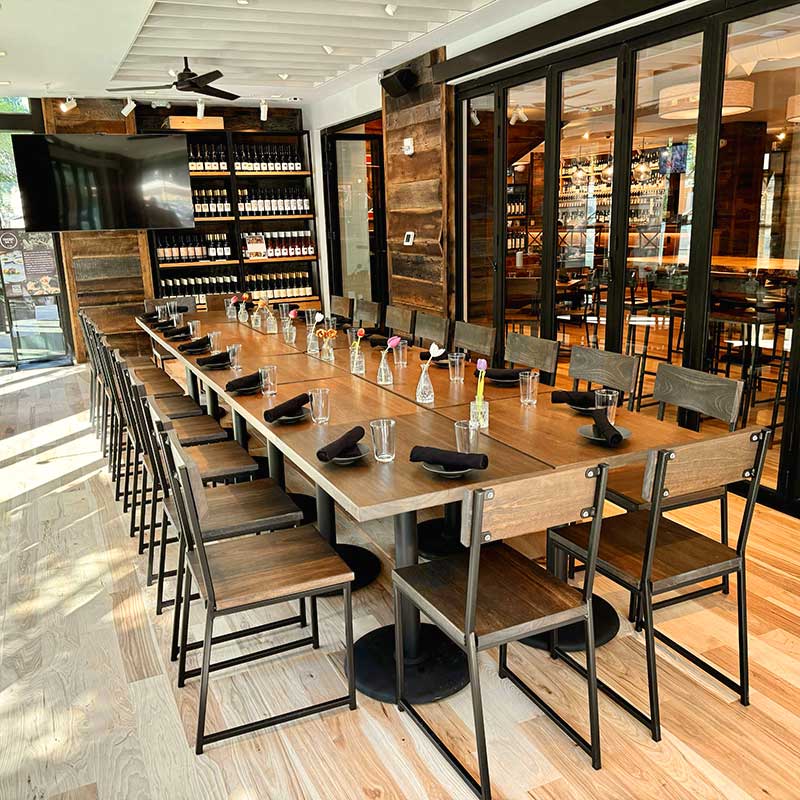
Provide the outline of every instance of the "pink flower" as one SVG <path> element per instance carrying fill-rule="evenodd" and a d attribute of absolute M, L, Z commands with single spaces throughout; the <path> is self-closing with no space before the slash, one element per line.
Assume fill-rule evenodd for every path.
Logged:
<path fill-rule="evenodd" d="M 238 295 L 234 295 L 231 299 L 232 304 L 233 303 L 237 303 L 240 302 L 239 299 Z"/>
<path fill-rule="evenodd" d="M 298 315 L 298 309 L 293 309 L 289 311 L 289 317 L 292 319 L 296 319 Z"/>
<path fill-rule="evenodd" d="M 401 341 L 401 336 L 391 336 L 387 341 L 387 347 L 391 349 L 396 347 Z"/>
<path fill-rule="evenodd" d="M 476 365 L 478 370 L 479 371 L 486 371 L 487 367 L 488 367 L 487 360 L 482 358 L 478 360 Z"/>

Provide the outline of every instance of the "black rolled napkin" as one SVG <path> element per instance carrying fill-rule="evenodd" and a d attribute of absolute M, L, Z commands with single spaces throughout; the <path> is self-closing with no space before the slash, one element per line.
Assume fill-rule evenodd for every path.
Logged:
<path fill-rule="evenodd" d="M 590 409 L 595 408 L 595 395 L 593 391 L 553 391 L 551 394 L 551 403 L 565 403 L 579 408 Z"/>
<path fill-rule="evenodd" d="M 197 359 L 198 366 L 213 366 L 225 364 L 230 365 L 230 359 L 227 352 L 219 352 L 221 353 Z"/>
<path fill-rule="evenodd" d="M 365 435 L 365 429 L 361 426 L 356 426 L 338 438 L 319 449 L 316 454 L 318 459 L 323 462 L 328 462 L 338 457 L 354 457 L 360 454 L 358 443 Z"/>
<path fill-rule="evenodd" d="M 176 307 L 177 314 L 178 313 L 188 313 L 190 309 L 189 308 L 189 307 L 184 305 L 180 305 Z"/>
<path fill-rule="evenodd" d="M 270 409 L 266 410 L 263 415 L 266 422 L 271 423 L 284 416 L 296 416 L 298 411 L 310 402 L 310 398 L 308 393 L 302 393 Z"/>
<path fill-rule="evenodd" d="M 593 430 L 595 436 L 602 437 L 609 447 L 615 447 L 622 443 L 623 439 L 622 435 L 619 430 L 612 425 L 608 420 L 606 409 L 593 410 L 591 415 L 594 421 Z"/>
<path fill-rule="evenodd" d="M 209 347 L 210 347 L 210 341 L 207 335 L 196 340 L 179 345 L 179 351 L 191 354 L 192 352 L 201 351 Z"/>
<path fill-rule="evenodd" d="M 388 337 L 380 334 L 375 334 L 368 337 L 371 348 L 380 347 L 384 348 L 388 346 Z M 409 346 L 413 346 L 413 339 L 406 336 L 400 336 L 400 339 L 407 342 Z"/>
<path fill-rule="evenodd" d="M 184 325 L 166 329 L 162 332 L 164 336 L 169 338 L 182 336 L 186 336 L 190 335 L 190 329 L 188 325 Z"/>
<path fill-rule="evenodd" d="M 449 353 L 445 352 L 437 357 L 432 358 L 433 362 L 438 362 L 447 361 Z M 431 355 L 429 351 L 424 351 L 420 353 L 420 361 L 427 361 Z"/>
<path fill-rule="evenodd" d="M 226 385 L 226 391 L 235 391 L 251 389 L 260 385 L 261 380 L 258 371 L 249 375 L 245 376 L 229 381 Z"/>
<path fill-rule="evenodd" d="M 415 446 L 411 449 L 409 461 L 414 462 L 424 462 L 430 464 L 440 465 L 450 470 L 463 469 L 486 469 L 488 465 L 488 455 L 481 453 L 463 453 L 431 447 Z"/>
<path fill-rule="evenodd" d="M 173 323 L 170 319 L 165 321 L 159 322 L 152 326 L 155 330 L 163 331 L 172 327 L 174 327 Z"/>
<path fill-rule="evenodd" d="M 511 369 L 499 368 L 494 369 L 487 369 L 485 372 L 485 378 L 492 380 L 501 380 L 505 381 L 510 380 L 516 380 L 522 372 L 527 372 L 532 371 L 528 368 L 515 368 Z M 473 372 L 475 377 L 479 377 L 479 372 L 477 369 Z"/>
<path fill-rule="evenodd" d="M 152 312 L 147 312 L 139 316 L 138 318 L 143 321 L 147 322 L 154 321 L 158 319 L 158 312 L 154 311 Z"/>

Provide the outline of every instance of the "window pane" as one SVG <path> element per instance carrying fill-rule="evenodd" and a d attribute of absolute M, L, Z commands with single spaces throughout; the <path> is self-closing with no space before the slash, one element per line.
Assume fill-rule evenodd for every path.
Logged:
<path fill-rule="evenodd" d="M 16 113 L 23 114 L 30 114 L 30 105 L 28 97 L 0 97 L 0 114 Z"/>
<path fill-rule="evenodd" d="M 9 132 L 0 131 L 0 228 L 20 228 L 24 226 L 21 201 L 17 180 L 11 137 Z"/>
<path fill-rule="evenodd" d="M 545 80 L 542 79 L 511 88 L 508 94 L 506 137 L 506 223 L 505 280 L 506 296 L 505 313 L 506 329 L 538 336 L 541 316 L 542 244 L 542 218 L 544 194 Z"/>

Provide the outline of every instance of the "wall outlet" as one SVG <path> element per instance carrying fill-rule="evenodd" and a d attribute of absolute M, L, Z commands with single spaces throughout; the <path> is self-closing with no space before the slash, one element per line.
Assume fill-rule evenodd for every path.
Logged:
<path fill-rule="evenodd" d="M 412 137 L 404 138 L 402 148 L 403 153 L 408 156 L 412 156 L 414 153 L 414 141 Z"/>
<path fill-rule="evenodd" d="M 415 233 L 412 231 L 407 231 L 404 236 L 403 245 L 406 246 L 410 246 L 414 244 Z"/>

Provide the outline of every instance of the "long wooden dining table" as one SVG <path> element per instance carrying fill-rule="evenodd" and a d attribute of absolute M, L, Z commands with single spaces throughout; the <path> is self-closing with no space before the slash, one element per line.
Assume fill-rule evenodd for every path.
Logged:
<path fill-rule="evenodd" d="M 393 519 L 396 567 L 404 567 L 418 562 L 417 512 L 442 506 L 459 507 L 466 489 L 484 487 L 496 481 L 544 472 L 565 465 L 591 465 L 604 462 L 612 467 L 644 461 L 650 449 L 692 442 L 715 434 L 695 432 L 645 415 L 619 410 L 617 421 L 632 433 L 617 449 L 603 448 L 579 435 L 576 429 L 588 421 L 568 408 L 549 403 L 550 386 L 541 386 L 537 406 L 521 406 L 518 386 L 486 384 L 486 398 L 490 408 L 490 425 L 481 432 L 481 451 L 489 455 L 489 468 L 455 479 L 438 476 L 409 461 L 409 453 L 414 444 L 455 449 L 453 420 L 467 419 L 477 384 L 473 365 L 466 363 L 464 384 L 451 383 L 447 369 L 430 367 L 435 402 L 424 406 L 415 402 L 415 389 L 421 366 L 419 347 L 409 347 L 407 367 L 397 366 L 388 354 L 395 382 L 378 386 L 376 375 L 381 352 L 362 341 L 366 364 L 365 376 L 350 375 L 349 350 L 339 345 L 331 363 L 306 353 L 305 327 L 299 324 L 295 344 L 288 345 L 281 334 L 267 334 L 246 324 L 230 321 L 221 312 L 194 312 L 183 319 L 200 321 L 200 336 L 219 330 L 221 352 L 230 344 L 240 344 L 240 370 L 202 368 L 197 357 L 180 352 L 178 341 L 171 341 L 139 319 L 137 323 L 162 350 L 172 354 L 185 369 L 189 394 L 199 401 L 202 384 L 209 413 L 218 417 L 220 398 L 231 408 L 234 438 L 246 445 L 249 430 L 255 431 L 268 445 L 270 476 L 285 487 L 284 459 L 288 460 L 316 486 L 317 528 L 355 570 L 370 569 L 364 550 L 336 542 L 335 504 L 358 522 L 389 518 Z M 419 611 L 406 602 L 400 609 L 403 616 L 407 695 L 415 703 L 431 702 L 459 691 L 468 681 L 464 653 L 434 626 L 421 623 Z M 388 416 L 396 421 L 396 459 L 386 464 L 367 457 L 347 467 L 318 461 L 316 450 L 358 424 L 369 433 L 371 420 Z M 359 690 L 379 700 L 394 702 L 394 625 L 371 630 L 355 643 L 356 680 Z M 330 420 L 325 424 L 314 424 L 309 417 L 297 424 L 266 423 L 264 411 L 316 386 L 330 389 Z M 277 392 L 275 396 L 239 395 L 225 387 L 230 381 L 270 364 L 277 366 Z M 595 614 L 595 624 L 612 628 L 597 631 L 598 644 L 612 638 L 620 625 L 615 611 Z"/>

